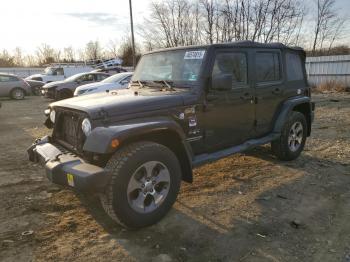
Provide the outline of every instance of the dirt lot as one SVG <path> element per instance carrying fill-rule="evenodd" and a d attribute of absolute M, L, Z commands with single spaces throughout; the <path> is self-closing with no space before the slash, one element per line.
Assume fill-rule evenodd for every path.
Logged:
<path fill-rule="evenodd" d="M 38 97 L 30 97 L 23 101 L 2 100 L 3 106 L 0 111 L 0 261 L 210 261 L 350 261 L 350 94 L 314 95 L 317 106 L 316 116 L 312 137 L 308 139 L 306 149 L 300 158 L 292 162 L 279 162 L 271 155 L 268 146 L 262 147 L 244 154 L 233 156 L 195 170 L 195 182 L 191 185 L 184 183 L 177 202 L 171 212 L 157 225 L 137 231 L 128 231 L 115 224 L 105 216 L 96 196 L 83 196 L 50 184 L 40 166 L 28 162 L 25 151 L 34 138 L 49 132 L 41 126 L 44 119 L 43 112 L 48 102 Z"/>

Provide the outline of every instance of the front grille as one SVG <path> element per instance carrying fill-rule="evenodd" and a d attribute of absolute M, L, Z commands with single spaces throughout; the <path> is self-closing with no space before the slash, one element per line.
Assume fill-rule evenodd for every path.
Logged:
<path fill-rule="evenodd" d="M 64 109 L 56 109 L 56 118 L 54 130 L 53 135 L 55 140 L 64 146 L 77 152 L 81 152 L 83 144 L 85 140 L 85 136 L 82 131 L 81 126 L 82 120 L 87 116 L 82 112 Z"/>

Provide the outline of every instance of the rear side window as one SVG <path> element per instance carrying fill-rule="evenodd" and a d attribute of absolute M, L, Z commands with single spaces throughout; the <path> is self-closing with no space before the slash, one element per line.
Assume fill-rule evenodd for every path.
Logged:
<path fill-rule="evenodd" d="M 96 76 L 97 81 L 99 81 L 103 80 L 108 77 L 109 77 L 109 75 L 99 74 L 94 75 Z"/>
<path fill-rule="evenodd" d="M 278 53 L 274 52 L 260 52 L 256 53 L 256 72 L 257 82 L 268 82 L 281 80 L 280 63 L 280 57 Z"/>
<path fill-rule="evenodd" d="M 295 53 L 287 53 L 286 56 L 287 81 L 293 81 L 302 80 L 304 79 L 303 72 L 303 68 L 301 59 L 300 55 L 299 55 Z"/>
<path fill-rule="evenodd" d="M 220 81 L 221 78 L 232 78 L 232 81 L 230 80 L 232 84 L 232 88 L 244 87 L 247 86 L 247 58 L 245 53 L 236 52 L 232 53 L 217 53 L 213 69 L 212 76 L 213 80 Z"/>

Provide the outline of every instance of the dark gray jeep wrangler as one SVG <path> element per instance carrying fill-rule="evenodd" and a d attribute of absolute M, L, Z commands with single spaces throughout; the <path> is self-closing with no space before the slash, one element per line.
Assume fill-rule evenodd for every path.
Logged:
<path fill-rule="evenodd" d="M 111 218 L 127 227 L 136 228 L 154 224 L 164 216 L 175 202 L 182 180 L 192 182 L 192 168 L 262 144 L 271 143 L 272 150 L 280 160 L 293 160 L 299 156 L 305 145 L 306 137 L 310 135 L 313 118 L 314 105 L 310 100 L 310 89 L 307 82 L 304 64 L 305 54 L 301 48 L 289 48 L 281 44 L 262 44 L 251 42 L 230 43 L 167 49 L 148 53 L 141 58 L 128 89 L 114 92 L 84 96 L 52 103 L 46 113 L 48 117 L 46 126 L 53 129 L 52 135 L 37 140 L 28 150 L 30 160 L 44 163 L 48 178 L 54 183 L 71 187 L 80 191 L 93 191 L 99 194 L 104 209 Z"/>

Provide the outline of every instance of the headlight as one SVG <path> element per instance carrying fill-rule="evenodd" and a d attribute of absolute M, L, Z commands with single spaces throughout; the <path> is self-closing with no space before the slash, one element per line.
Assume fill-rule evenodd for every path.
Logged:
<path fill-rule="evenodd" d="M 90 119 L 85 118 L 82 122 L 82 131 L 84 132 L 85 136 L 88 136 L 91 132 L 91 128 L 92 130 L 91 124 L 89 120 Z"/>
<path fill-rule="evenodd" d="M 50 113 L 50 119 L 52 123 L 55 123 L 55 112 L 53 109 Z"/>

